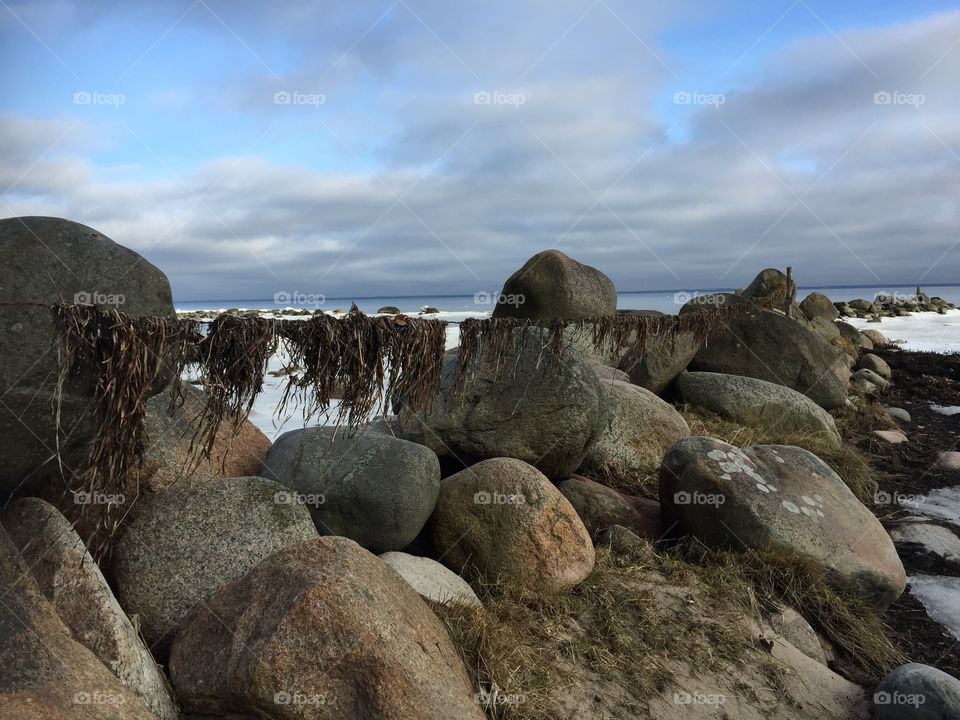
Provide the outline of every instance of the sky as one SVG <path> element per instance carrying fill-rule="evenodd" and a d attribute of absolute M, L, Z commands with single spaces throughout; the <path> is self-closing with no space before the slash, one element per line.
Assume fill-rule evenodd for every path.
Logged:
<path fill-rule="evenodd" d="M 761 268 L 792 266 L 800 285 L 960 283 L 960 4 L 933 0 L 862 1 L 570 0 L 386 0 L 317 2 L 218 0 L 149 2 L 0 0 L 0 217 L 49 214 L 82 222 L 139 252 L 169 276 L 176 301 L 253 298 L 298 293 L 331 297 L 493 293 L 534 253 L 553 247 L 610 275 L 620 291 L 744 287 Z"/>

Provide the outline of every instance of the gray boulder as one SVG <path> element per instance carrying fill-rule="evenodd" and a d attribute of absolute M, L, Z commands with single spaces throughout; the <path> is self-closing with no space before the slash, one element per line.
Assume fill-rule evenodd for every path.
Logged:
<path fill-rule="evenodd" d="M 837 408 L 845 404 L 851 362 L 848 356 L 815 333 L 778 313 L 759 310 L 742 314 L 715 328 L 690 365 L 691 370 L 742 375 L 780 384 L 803 393 L 825 409 Z"/>
<path fill-rule="evenodd" d="M 580 466 L 590 448 L 604 430 L 607 418 L 607 401 L 599 380 L 590 363 L 567 345 L 559 369 L 554 370 L 545 340 L 529 337 L 507 368 L 497 368 L 492 358 L 485 353 L 475 369 L 458 390 L 455 385 L 458 350 L 448 351 L 445 357 L 441 389 L 430 413 L 423 415 L 402 408 L 399 415 L 404 437 L 428 446 L 445 462 L 461 467 L 488 458 L 509 457 L 527 461 L 552 479 L 567 477 Z"/>
<path fill-rule="evenodd" d="M 557 487 L 574 508 L 586 528 L 594 538 L 599 532 L 614 525 L 622 526 L 643 537 L 655 541 L 663 538 L 664 530 L 661 520 L 659 502 L 648 498 L 624 495 L 611 488 L 582 476 L 575 475 L 557 483 Z"/>
<path fill-rule="evenodd" d="M 417 536 L 434 509 L 441 476 L 438 458 L 429 448 L 379 432 L 365 432 L 352 435 L 332 427 L 315 427 L 285 433 L 277 439 L 267 454 L 261 473 L 265 477 L 275 480 L 306 500 L 319 534 L 348 537 L 372 552 L 380 553 L 403 548 Z"/>
<path fill-rule="evenodd" d="M 894 669 L 878 685 L 873 697 L 875 720 L 954 720 L 960 717 L 960 680 L 932 666 L 916 663 L 910 663 Z"/>
<path fill-rule="evenodd" d="M 116 545 L 113 566 L 114 582 L 120 604 L 130 617 L 138 616 L 143 637 L 162 657 L 179 623 L 194 607 L 206 601 L 223 585 L 242 576 L 262 559 L 284 547 L 318 536 L 306 506 L 292 498 L 286 488 L 272 481 L 257 477 L 240 477 L 201 482 L 182 482 L 145 502 L 136 518 L 127 528 Z"/>
<path fill-rule="evenodd" d="M 622 352 L 617 366 L 627 374 L 630 382 L 659 394 L 681 373 L 685 370 L 702 345 L 694 333 L 684 333 L 667 339 L 651 338 L 644 342 L 632 344 Z M 664 315 L 656 311 L 639 311 L 654 317 Z"/>
<path fill-rule="evenodd" d="M 621 480 L 638 482 L 647 475 L 655 474 L 665 453 L 674 443 L 691 434 L 687 423 L 674 407 L 645 388 L 622 382 L 603 382 L 602 389 L 610 409 L 608 424 L 595 443 L 589 450 L 580 471 Z"/>
<path fill-rule="evenodd" d="M 704 408 L 738 423 L 771 429 L 778 429 L 803 433 L 812 433 L 839 446 L 840 438 L 833 417 L 809 398 L 791 388 L 762 380 L 742 376 L 703 372 L 688 372 L 677 379 L 676 386 L 684 400 L 693 405 Z"/>
<path fill-rule="evenodd" d="M 768 268 L 761 271 L 741 294 L 744 299 L 772 303 L 773 307 L 781 309 L 796 296 L 796 284 L 787 278 L 786 274 L 776 268 Z"/>
<path fill-rule="evenodd" d="M 611 280 L 598 269 L 577 262 L 558 250 L 547 250 L 533 256 L 505 282 L 492 317 L 510 317 L 542 320 L 563 319 L 576 319 L 611 316 L 616 312 L 616 290 Z"/>
<path fill-rule="evenodd" d="M 101 662 L 161 720 L 177 720 L 179 715 L 161 670 L 116 600 L 102 573 L 68 520 L 53 506 L 38 498 L 22 498 L 11 504 L 4 513 L 3 523 L 20 552 L 39 588 L 75 639 L 96 655 Z"/>
<path fill-rule="evenodd" d="M 905 571 L 889 536 L 873 513 L 864 506 L 834 471 L 813 454 L 801 448 L 775 445 L 760 445 L 741 449 L 708 437 L 691 437 L 677 443 L 665 457 L 660 474 L 660 499 L 666 522 L 675 519 L 683 530 L 710 546 L 740 549 L 779 549 L 796 555 L 815 565 L 833 586 L 856 597 L 867 598 L 883 609 L 900 596 L 906 585 Z"/>
<path fill-rule="evenodd" d="M 55 420 L 51 401 L 58 365 L 50 307 L 54 302 L 108 304 L 131 316 L 172 316 L 174 311 L 170 286 L 166 276 L 144 258 L 85 225 L 58 218 L 44 217 L 19 217 L 0 220 L 0 256 L 4 257 L 0 288 L 0 410 L 0 464 L 4 469 L 0 484 L 0 503 L 29 476 L 32 483 L 43 483 L 46 477 L 55 476 L 58 490 L 62 484 L 56 459 Z M 64 392 L 61 420 L 60 456 L 67 472 L 75 471 L 85 459 L 97 426 L 89 405 L 93 390 L 92 377 L 70 377 Z M 161 381 L 155 391 L 163 390 Z"/>
<path fill-rule="evenodd" d="M 481 602 L 472 588 L 464 579 L 441 564 L 429 558 L 415 556 L 402 552 L 391 551 L 380 555 L 380 559 L 391 567 L 422 597 L 435 603 L 444 604 L 464 605 L 474 607 L 482 607 Z"/>
<path fill-rule="evenodd" d="M 836 324 L 842 337 L 851 343 L 856 347 L 862 349 L 869 350 L 873 350 L 873 344 L 868 337 L 852 325 L 843 321 L 837 321 Z"/>
<path fill-rule="evenodd" d="M 832 301 L 825 294 L 817 292 L 812 292 L 803 299 L 799 304 L 800 308 L 804 315 L 808 320 L 824 319 L 830 321 L 837 319 L 840 314 Z"/>
<path fill-rule="evenodd" d="M 892 380 L 893 376 L 892 370 L 887 362 L 878 356 L 872 353 L 866 353 L 859 359 L 859 368 L 869 370 L 875 373 L 886 381 Z"/>
<path fill-rule="evenodd" d="M 874 347 L 885 347 L 888 343 L 886 338 L 880 331 L 873 329 L 866 329 L 861 331 L 863 335 L 864 335 L 873 343 Z"/>
<path fill-rule="evenodd" d="M 698 295 L 688 300 L 680 309 L 679 314 L 684 314 L 704 309 L 738 306 L 750 302 L 739 294 L 718 292 L 719 293 L 713 293 Z"/>

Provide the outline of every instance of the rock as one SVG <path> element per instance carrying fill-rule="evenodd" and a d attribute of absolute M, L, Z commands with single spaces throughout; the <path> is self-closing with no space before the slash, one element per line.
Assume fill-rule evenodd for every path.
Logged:
<path fill-rule="evenodd" d="M 161 720 L 176 720 L 179 716 L 164 677 L 115 598 L 103 575 L 70 523 L 55 507 L 38 498 L 22 498 L 11 504 L 4 513 L 3 524 L 20 553 L 38 587 L 75 639 L 96 655 L 101 662 Z"/>
<path fill-rule="evenodd" d="M 653 541 L 662 539 L 664 530 L 660 517 L 659 503 L 650 499 L 624 495 L 606 486 L 584 477 L 575 475 L 557 483 L 557 487 L 574 508 L 591 536 L 596 537 L 599 532 L 613 525 L 623 526 L 643 537 Z"/>
<path fill-rule="evenodd" d="M 565 349 L 558 372 L 553 369 L 550 359 L 542 356 L 539 349 L 542 345 L 536 338 L 528 338 L 511 367 L 498 369 L 493 358 L 486 353 L 460 389 L 456 388 L 457 350 L 448 351 L 445 356 L 441 389 L 430 413 L 424 416 L 402 408 L 399 414 L 404 437 L 426 445 L 439 455 L 441 460 L 457 469 L 480 460 L 498 457 L 513 457 L 530 463 L 552 479 L 567 477 L 581 465 L 589 449 L 600 435 L 607 421 L 606 395 L 590 364 L 569 346 Z"/>
<path fill-rule="evenodd" d="M 200 390 L 186 383 L 183 387 L 183 404 L 176 407 L 171 415 L 168 411 L 171 398 L 170 388 L 148 400 L 145 426 L 147 434 L 144 465 L 140 480 L 142 489 L 151 494 L 160 493 L 175 483 L 188 478 L 208 481 L 220 478 L 254 476 L 258 474 L 271 443 L 261 430 L 248 420 L 242 422 L 235 436 L 230 419 L 226 420 L 217 433 L 209 459 L 198 458 L 196 453 L 189 450 L 198 426 L 197 421 L 206 404 L 206 395 Z"/>
<path fill-rule="evenodd" d="M 690 430 L 682 416 L 670 405 L 648 390 L 632 384 L 615 381 L 602 386 L 610 407 L 609 420 L 607 427 L 587 454 L 580 469 L 606 477 L 638 480 L 657 471 L 664 454 L 677 440 L 689 436 Z"/>
<path fill-rule="evenodd" d="M 824 319 L 830 321 L 837 319 L 840 314 L 834 304 L 825 294 L 817 292 L 812 292 L 803 299 L 799 304 L 802 312 L 807 319 L 811 321 L 818 319 Z"/>
<path fill-rule="evenodd" d="M 600 381 L 607 383 L 614 381 L 623 382 L 629 382 L 629 376 L 622 370 L 590 361 L 591 366 Z"/>
<path fill-rule="evenodd" d="M 428 558 L 415 556 L 400 552 L 388 552 L 380 555 L 380 559 L 391 567 L 415 590 L 425 599 L 442 604 L 457 604 L 475 607 L 482 607 L 482 603 L 468 583 L 459 576 L 441 564 Z"/>
<path fill-rule="evenodd" d="M 861 368 L 854 373 L 853 378 L 854 381 L 861 381 L 872 384 L 881 390 L 887 389 L 890 385 L 889 381 L 885 379 L 875 372 L 865 368 Z"/>
<path fill-rule="evenodd" d="M 841 321 L 836 321 L 836 325 L 840 332 L 841 337 L 851 343 L 855 347 L 867 350 L 873 350 L 873 345 L 869 338 L 856 328 L 848 323 Z"/>
<path fill-rule="evenodd" d="M 812 433 L 835 444 L 840 445 L 840 436 L 831 415 L 806 396 L 788 387 L 758 379 L 734 375 L 702 372 L 688 372 L 677 379 L 676 386 L 684 400 L 693 405 L 704 408 L 738 423 L 770 429 L 774 428 L 801 433 Z"/>
<path fill-rule="evenodd" d="M 731 307 L 745 304 L 750 301 L 735 293 L 726 293 L 720 292 L 700 295 L 697 295 L 689 299 L 681 308 L 678 314 L 684 314 L 698 310 L 725 307 Z"/>
<path fill-rule="evenodd" d="M 847 302 L 848 305 L 855 310 L 866 313 L 875 311 L 876 307 L 873 302 L 863 299 L 857 299 Z"/>
<path fill-rule="evenodd" d="M 880 682 L 873 696 L 875 720 L 952 720 L 960 717 L 960 680 L 934 667 L 917 663 L 910 663 L 896 668 Z"/>
<path fill-rule="evenodd" d="M 769 268 L 761 271 L 741 295 L 744 299 L 755 301 L 761 301 L 772 304 L 776 308 L 781 309 L 796 296 L 796 284 L 781 271 L 773 268 Z"/>
<path fill-rule="evenodd" d="M 57 447 L 56 424 L 51 401 L 58 367 L 50 305 L 57 302 L 110 304 L 131 316 L 174 316 L 172 297 L 167 277 L 137 253 L 121 246 L 87 226 L 67 220 L 48 217 L 21 217 L 0 219 L 0 254 L 3 258 L 3 281 L 0 286 L 0 403 L 0 504 L 30 475 L 31 488 L 23 488 L 21 494 L 36 494 L 36 488 L 49 482 L 60 492 L 63 486 L 58 463 L 50 461 Z M 98 425 L 94 413 L 89 412 L 93 390 L 92 377 L 71 376 L 65 387 L 61 412 L 61 427 L 71 430 L 60 437 L 59 451 L 66 471 L 77 471 L 86 458 Z M 170 375 L 163 375 L 154 390 L 160 391 Z"/>
<path fill-rule="evenodd" d="M 907 441 L 907 437 L 901 430 L 873 430 L 873 435 L 891 444 L 899 444 Z"/>
<path fill-rule="evenodd" d="M 780 612 L 774 614 L 769 621 L 773 630 L 805 655 L 825 666 L 828 666 L 828 658 L 815 631 L 802 615 L 792 608 L 788 607 L 783 607 Z"/>
<path fill-rule="evenodd" d="M 497 458 L 484 461 L 443 480 L 432 524 L 434 542 L 443 562 L 457 572 L 476 572 L 488 582 L 507 581 L 535 589 L 562 590 L 581 582 L 593 568 L 595 556 L 590 536 L 571 504 L 539 471 L 524 462 L 509 458 Z"/>
<path fill-rule="evenodd" d="M 841 337 L 840 331 L 835 322 L 822 318 L 816 318 L 811 321 L 803 321 L 801 317 L 798 321 L 805 324 L 807 328 L 829 341 Z"/>
<path fill-rule="evenodd" d="M 754 312 L 746 313 L 715 329 L 689 366 L 693 370 L 742 375 L 780 384 L 803 393 L 827 410 L 842 406 L 846 400 L 850 362 L 848 356 L 824 339 L 796 322 L 776 313 L 759 309 Z"/>
<path fill-rule="evenodd" d="M 936 466 L 940 469 L 952 471 L 960 470 L 960 452 L 954 451 L 939 452 L 936 462 Z"/>
<path fill-rule="evenodd" d="M 395 306 L 385 306 L 377 309 L 377 314 L 382 314 L 393 315 L 402 314 L 399 308 Z"/>
<path fill-rule="evenodd" d="M 306 498 L 312 517 L 320 534 L 346 536 L 375 553 L 402 549 L 416 537 L 433 511 L 439 489 L 440 467 L 437 457 L 428 447 L 380 433 L 368 432 L 349 436 L 348 431 L 331 427 L 314 427 L 285 433 L 278 438 L 268 453 L 260 475 L 276 481 Z"/>
<path fill-rule="evenodd" d="M 888 341 L 884 335 L 879 331 L 875 329 L 865 329 L 860 332 L 871 341 L 875 347 L 883 347 L 887 345 Z"/>
<path fill-rule="evenodd" d="M 348 538 L 324 537 L 296 544 L 265 559 L 242 578 L 221 588 L 206 604 L 190 616 L 172 646 L 170 664 L 171 678 L 186 712 L 206 717 L 268 717 L 274 720 L 374 718 L 385 720 L 484 720 L 462 662 L 443 625 L 414 590 L 395 571 Z"/>
<path fill-rule="evenodd" d="M 428 305 L 424 305 L 420 310 L 420 314 L 439 314 L 440 310 L 434 307 Z"/>
<path fill-rule="evenodd" d="M 860 357 L 859 368 L 871 371 L 887 381 L 891 381 L 893 376 L 891 367 L 880 357 L 871 353 L 866 353 Z"/>
<path fill-rule="evenodd" d="M 0 606 L 0 719 L 13 720 L 157 720 L 136 695 L 124 686 L 97 658 L 93 653 L 71 637 L 70 633 L 38 587 L 28 567 L 4 529 L 0 525 L 0 586 L 3 596 Z"/>
<path fill-rule="evenodd" d="M 929 523 L 913 522 L 906 522 L 892 527 L 890 534 L 901 557 L 912 559 L 911 567 L 920 570 L 937 574 L 960 574 L 960 538 L 949 529 Z"/>
<path fill-rule="evenodd" d="M 701 347 L 701 343 L 694 333 L 682 333 L 666 341 L 652 338 L 643 343 L 636 343 L 627 348 L 619 359 L 618 367 L 627 373 L 629 381 L 654 393 L 659 394 L 678 376 L 684 371 Z M 642 311 L 652 315 L 655 311 Z"/>
<path fill-rule="evenodd" d="M 906 410 L 898 407 L 888 407 L 884 409 L 888 416 L 894 420 L 907 423 L 911 422 L 911 416 Z"/>
<path fill-rule="evenodd" d="M 597 547 L 608 547 L 615 553 L 628 555 L 641 552 L 648 547 L 640 537 L 630 529 L 620 525 L 615 524 L 608 527 L 597 534 Z"/>
<path fill-rule="evenodd" d="M 240 577 L 265 557 L 291 544 L 317 536 L 306 506 L 292 498 L 286 487 L 260 477 L 240 477 L 201 483 L 179 483 L 166 492 L 147 501 L 115 545 L 113 572 L 115 589 L 121 605 L 129 616 L 138 615 L 142 635 L 161 659 L 171 639 L 171 634 L 193 607 L 208 600 L 219 587 Z"/>
<path fill-rule="evenodd" d="M 611 280 L 598 269 L 579 263 L 557 250 L 547 250 L 533 256 L 505 282 L 492 317 L 510 317 L 542 320 L 563 319 L 577 319 L 612 316 L 616 313 L 616 290 Z"/>
<path fill-rule="evenodd" d="M 825 579 L 837 588 L 855 596 L 867 598 L 884 608 L 902 593 L 906 582 L 904 570 L 890 538 L 878 520 L 856 497 L 836 473 L 814 454 L 800 448 L 774 445 L 761 445 L 740 449 L 711 438 L 693 437 L 678 442 L 665 457 L 660 474 L 660 500 L 666 519 L 676 518 L 683 530 L 710 546 L 759 549 L 770 547 L 798 554 L 825 572 Z"/>

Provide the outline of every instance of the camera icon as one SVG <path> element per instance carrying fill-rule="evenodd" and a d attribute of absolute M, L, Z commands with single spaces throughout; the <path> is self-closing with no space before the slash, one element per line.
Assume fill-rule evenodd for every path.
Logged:
<path fill-rule="evenodd" d="M 491 293 L 485 292 L 477 292 L 474 297 L 475 304 L 480 305 L 488 305 L 493 303 L 494 297 Z"/>
<path fill-rule="evenodd" d="M 290 92 L 286 91 L 279 91 L 273 94 L 273 103 L 277 105 L 289 105 L 292 101 L 292 97 Z"/>
<path fill-rule="evenodd" d="M 295 498 L 295 494 L 288 491 L 279 491 L 274 494 L 273 498 L 274 504 L 281 505 L 289 505 L 294 503 Z"/>
<path fill-rule="evenodd" d="M 674 494 L 674 503 L 677 505 L 687 505 L 691 504 L 692 499 L 690 493 L 685 491 L 681 491 Z"/>
<path fill-rule="evenodd" d="M 874 104 L 879 105 L 890 105 L 892 101 L 892 94 L 887 91 L 881 91 L 874 94 Z"/>
<path fill-rule="evenodd" d="M 481 491 L 474 494 L 474 503 L 482 505 L 488 505 L 492 502 L 492 497 L 490 493 L 486 491 Z"/>
<path fill-rule="evenodd" d="M 480 91 L 473 94 L 473 102 L 477 105 L 487 105 L 491 104 L 492 100 L 491 94 L 486 91 Z"/>
<path fill-rule="evenodd" d="M 73 699 L 73 703 L 83 705 L 88 705 L 92 703 L 92 698 L 89 692 L 81 691 L 74 694 Z"/>
<path fill-rule="evenodd" d="M 874 494 L 874 504 L 879 505 L 887 505 L 891 504 L 893 499 L 890 493 L 884 491 L 880 491 Z"/>
<path fill-rule="evenodd" d="M 873 699 L 875 705 L 887 705 L 891 704 L 891 696 L 889 692 L 883 691 L 879 691 L 874 694 Z"/>
<path fill-rule="evenodd" d="M 91 293 L 84 291 L 80 291 L 74 295 L 74 304 L 83 304 L 88 305 L 93 304 L 93 298 Z"/>
<path fill-rule="evenodd" d="M 285 291 L 281 291 L 274 294 L 274 304 L 285 304 L 291 302 L 292 297 L 291 294 Z"/>
<path fill-rule="evenodd" d="M 92 94 L 87 91 L 78 91 L 73 94 L 73 100 L 74 104 L 81 105 L 87 105 L 91 104 L 92 100 Z"/>
<path fill-rule="evenodd" d="M 283 691 L 275 693 L 273 699 L 275 704 L 282 705 L 287 705 L 291 703 L 291 698 L 290 693 Z"/>
<path fill-rule="evenodd" d="M 694 295 L 687 291 L 680 291 L 674 294 L 674 304 L 679 305 L 683 305 L 693 299 Z"/>
<path fill-rule="evenodd" d="M 687 91 L 679 91 L 673 94 L 673 100 L 674 104 L 681 105 L 690 105 L 692 102 L 692 94 Z"/>

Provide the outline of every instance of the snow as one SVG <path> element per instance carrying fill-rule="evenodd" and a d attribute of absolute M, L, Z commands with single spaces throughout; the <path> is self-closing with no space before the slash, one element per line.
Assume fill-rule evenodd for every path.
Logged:
<path fill-rule="evenodd" d="M 944 627 L 955 637 L 960 641 L 960 577 L 953 577 L 922 575 L 917 575 L 908 578 L 910 593 L 922 603 L 930 618 Z"/>
<path fill-rule="evenodd" d="M 945 415 L 950 416 L 960 414 L 960 406 L 942 406 L 935 404 L 931 404 L 930 407 L 932 411 Z"/>
<path fill-rule="evenodd" d="M 884 317 L 880 323 L 869 323 L 865 319 L 849 318 L 841 318 L 860 330 L 871 329 L 879 330 L 890 341 L 903 341 L 898 343 L 903 348 L 909 350 L 947 353 L 960 352 L 960 310 L 947 310 L 945 314 L 925 312 L 902 317 Z"/>
<path fill-rule="evenodd" d="M 931 517 L 945 520 L 960 527 L 960 487 L 949 487 L 932 490 L 920 498 L 912 509 L 916 512 Z"/>

